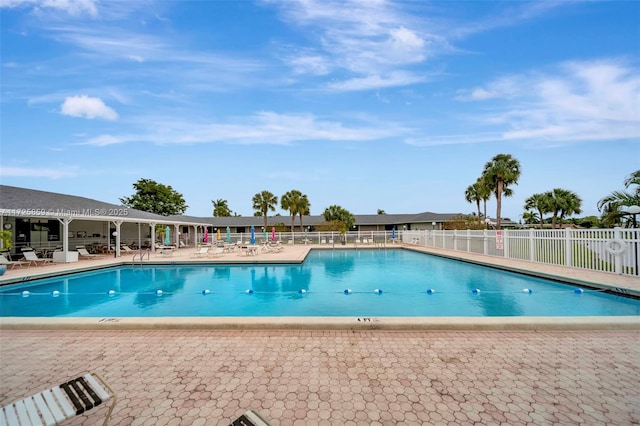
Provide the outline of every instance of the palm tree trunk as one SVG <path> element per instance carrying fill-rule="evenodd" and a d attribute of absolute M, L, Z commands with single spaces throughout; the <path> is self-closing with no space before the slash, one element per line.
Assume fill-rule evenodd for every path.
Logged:
<path fill-rule="evenodd" d="M 540 218 L 540 229 L 544 228 L 543 227 L 543 214 L 542 209 L 539 210 Z"/>
<path fill-rule="evenodd" d="M 480 206 L 480 202 L 479 198 L 476 202 L 477 204 L 478 215 L 478 219 L 479 225 L 482 221 L 481 216 Z"/>
<path fill-rule="evenodd" d="M 291 218 L 291 230 L 292 234 L 294 233 L 295 219 L 295 215 L 292 215 Z"/>
<path fill-rule="evenodd" d="M 496 194 L 496 199 L 497 205 L 496 216 L 497 214 L 496 221 L 497 219 L 496 229 L 500 229 L 501 225 L 501 198 L 503 190 L 503 182 L 500 180 L 498 180 Z"/>

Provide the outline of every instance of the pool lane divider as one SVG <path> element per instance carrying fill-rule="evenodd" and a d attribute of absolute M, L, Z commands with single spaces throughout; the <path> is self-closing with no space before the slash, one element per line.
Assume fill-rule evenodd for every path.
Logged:
<path fill-rule="evenodd" d="M 21 296 L 25 298 L 32 296 L 49 296 L 54 297 L 74 295 L 96 295 L 106 293 L 64 293 L 58 290 L 54 290 L 48 293 L 35 293 L 28 290 L 25 290 L 18 293 L 10 292 L 0 292 L 0 296 Z M 174 293 L 164 291 L 160 289 L 150 292 L 117 292 L 112 289 L 106 292 L 107 296 L 114 296 L 119 294 L 154 295 L 161 296 L 165 294 L 170 295 Z M 598 293 L 607 292 L 606 289 L 585 289 L 577 287 L 571 290 L 571 292 L 578 295 L 586 293 Z M 348 288 L 341 291 L 331 291 L 325 293 L 342 293 L 346 295 L 355 294 L 367 294 L 371 291 L 355 291 Z M 506 293 L 500 290 L 495 291 L 489 290 L 482 290 L 474 287 L 471 291 L 472 294 L 479 295 L 482 293 Z M 271 292 L 258 292 L 252 289 L 247 289 L 240 292 L 247 294 L 274 294 Z M 555 290 L 551 291 L 545 291 L 539 293 L 567 293 L 570 291 L 564 290 Z M 205 295 L 214 294 L 210 289 L 204 289 L 199 293 L 192 293 Z M 305 289 L 300 289 L 296 291 L 298 294 L 317 293 L 323 292 L 312 292 Z M 534 290 L 527 288 L 523 288 L 520 292 L 527 294 L 533 294 Z M 430 295 L 437 293 L 436 289 L 430 288 L 423 292 Z M 375 288 L 372 293 L 381 295 L 385 292 L 379 288 Z M 467 293 L 466 292 L 438 292 L 444 294 L 454 294 Z M 239 292 L 214 292 L 217 294 L 236 294 Z M 392 294 L 412 294 L 401 292 L 392 292 Z M 289 292 L 280 292 L 283 293 L 291 293 Z"/>

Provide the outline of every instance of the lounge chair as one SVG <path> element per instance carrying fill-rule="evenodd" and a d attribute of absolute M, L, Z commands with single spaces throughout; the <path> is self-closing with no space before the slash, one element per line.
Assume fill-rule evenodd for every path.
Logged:
<path fill-rule="evenodd" d="M 132 249 L 127 245 L 125 244 L 121 244 L 121 251 L 125 252 L 126 253 L 133 253 L 137 251 Z"/>
<path fill-rule="evenodd" d="M 24 258 L 32 265 L 39 265 L 43 266 L 46 264 L 50 264 L 52 261 L 52 259 L 38 257 L 35 251 L 23 251 Z"/>
<path fill-rule="evenodd" d="M 28 267 L 31 263 L 32 262 L 16 261 L 10 261 L 2 254 L 0 254 L 0 265 L 4 265 L 9 269 L 13 269 L 17 266 L 21 267 Z"/>
<path fill-rule="evenodd" d="M 92 259 L 96 259 L 103 258 L 103 256 L 89 253 L 84 247 L 76 247 L 76 250 L 81 258 Z"/>
<path fill-rule="evenodd" d="M 207 252 L 207 255 L 210 257 L 220 257 L 224 255 L 224 247 L 217 247 L 213 249 L 212 249 Z"/>
<path fill-rule="evenodd" d="M 242 415 L 231 423 L 230 426 L 270 426 L 270 424 L 261 416 L 256 412 L 252 410 L 248 410 Z"/>
<path fill-rule="evenodd" d="M 0 424 L 7 425 L 27 425 L 31 424 L 38 425 L 54 425 L 84 413 L 111 399 L 113 400 L 105 418 L 103 425 L 107 424 L 116 402 L 116 395 L 108 385 L 94 373 L 89 373 L 36 394 L 14 402 L 0 409 Z"/>
<path fill-rule="evenodd" d="M 279 242 L 269 242 L 265 243 L 262 247 L 262 251 L 266 253 L 273 252 L 281 252 L 284 250 L 284 246 L 278 241 Z"/>
<path fill-rule="evenodd" d="M 199 251 L 197 252 L 192 253 L 191 256 L 193 258 L 200 258 L 207 255 L 208 253 L 209 248 L 207 247 L 201 247 Z"/>

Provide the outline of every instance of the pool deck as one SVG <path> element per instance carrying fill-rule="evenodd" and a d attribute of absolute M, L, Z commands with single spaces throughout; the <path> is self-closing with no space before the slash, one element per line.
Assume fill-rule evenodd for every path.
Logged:
<path fill-rule="evenodd" d="M 35 393 L 91 370 L 98 373 L 114 390 L 118 397 L 110 425 L 226 425 L 250 408 L 257 411 L 273 425 L 464 425 L 589 424 L 629 425 L 640 423 L 640 330 L 521 331 L 423 331 L 287 329 L 276 330 L 148 329 L 69 330 L 65 329 L 10 329 L 3 326 L 0 330 L 0 406 Z M 536 264 L 534 269 L 570 279 L 638 290 L 638 280 L 571 270 L 562 272 Z M 61 272 L 72 268 L 120 263 L 121 259 L 105 259 L 7 272 L 3 278 L 34 276 L 42 272 Z M 258 255 L 251 261 L 303 259 L 308 247 L 287 247 L 284 253 Z M 100 423 L 107 409 L 103 406 L 71 421 L 68 425 L 92 425 Z M 186 250 L 171 259 L 176 261 L 191 260 Z M 214 261 L 231 262 L 231 255 Z M 447 252 L 453 258 L 461 257 L 460 253 Z M 498 260 L 482 257 L 482 262 Z M 478 261 L 471 255 L 466 261 Z M 527 266 L 513 264 L 514 269 Z"/>

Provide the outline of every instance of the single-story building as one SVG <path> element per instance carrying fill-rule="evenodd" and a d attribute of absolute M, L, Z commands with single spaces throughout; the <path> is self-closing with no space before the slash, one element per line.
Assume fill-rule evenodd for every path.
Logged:
<path fill-rule="evenodd" d="M 46 251 L 61 250 L 62 261 L 73 261 L 75 247 L 83 246 L 114 253 L 119 257 L 122 244 L 130 245 L 134 248 L 143 247 L 155 248 L 155 242 L 160 240 L 177 247 L 195 245 L 201 242 L 206 229 L 208 233 L 226 232 L 228 227 L 232 234 L 248 233 L 252 226 L 260 233 L 265 221 L 261 216 L 199 217 L 181 215 L 163 216 L 83 197 L 4 185 L 0 185 L 0 229 L 11 232 L 12 253 L 20 253 L 21 248 L 30 247 Z M 351 231 L 430 230 L 441 230 L 445 221 L 452 219 L 460 213 L 439 213 L 425 212 L 417 214 L 394 214 L 354 215 L 355 225 Z M 299 216 L 295 220 L 294 232 L 313 231 L 314 226 L 325 221 L 322 215 L 303 216 L 301 228 Z M 282 224 L 290 226 L 291 216 L 276 215 L 267 217 L 267 228 Z"/>

